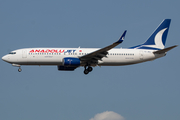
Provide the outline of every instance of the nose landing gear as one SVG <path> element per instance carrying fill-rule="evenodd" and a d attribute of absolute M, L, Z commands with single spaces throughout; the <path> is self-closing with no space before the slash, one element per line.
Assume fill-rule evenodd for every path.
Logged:
<path fill-rule="evenodd" d="M 19 67 L 18 72 L 21 72 L 22 71 L 21 67 Z"/>
<path fill-rule="evenodd" d="M 21 72 L 22 70 L 20 65 L 18 64 L 12 64 L 12 66 L 17 67 L 19 67 L 18 71 Z"/>

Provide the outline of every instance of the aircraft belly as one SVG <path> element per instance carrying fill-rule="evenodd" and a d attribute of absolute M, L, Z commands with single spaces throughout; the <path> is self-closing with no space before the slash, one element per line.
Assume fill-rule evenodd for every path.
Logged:
<path fill-rule="evenodd" d="M 60 62 L 27 62 L 29 63 L 24 65 L 62 65 L 62 63 Z"/>

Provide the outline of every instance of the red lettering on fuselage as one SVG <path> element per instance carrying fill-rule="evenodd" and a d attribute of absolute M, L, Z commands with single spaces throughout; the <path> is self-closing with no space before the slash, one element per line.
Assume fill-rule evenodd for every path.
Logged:
<path fill-rule="evenodd" d="M 35 52 L 40 52 L 40 50 L 35 50 Z"/>
<path fill-rule="evenodd" d="M 39 49 L 37 49 L 35 50 L 33 49 L 28 52 L 30 53 L 63 53 L 65 50 L 51 49 L 45 49 L 47 50 L 41 49 L 43 50 Z"/>
<path fill-rule="evenodd" d="M 39 51 L 42 53 L 44 53 L 44 50 Z"/>
<path fill-rule="evenodd" d="M 30 53 L 33 53 L 34 51 L 35 50 L 31 50 Z"/>
<path fill-rule="evenodd" d="M 59 53 L 62 53 L 66 50 L 59 50 Z"/>
<path fill-rule="evenodd" d="M 43 52 L 47 53 L 49 52 L 49 49 L 48 49 Z"/>

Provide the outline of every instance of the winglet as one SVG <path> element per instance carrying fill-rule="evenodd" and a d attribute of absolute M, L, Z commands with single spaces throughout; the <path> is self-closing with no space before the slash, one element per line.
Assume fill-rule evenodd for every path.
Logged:
<path fill-rule="evenodd" d="M 125 30 L 121 37 L 119 39 L 116 43 L 122 43 L 125 37 L 127 30 Z"/>

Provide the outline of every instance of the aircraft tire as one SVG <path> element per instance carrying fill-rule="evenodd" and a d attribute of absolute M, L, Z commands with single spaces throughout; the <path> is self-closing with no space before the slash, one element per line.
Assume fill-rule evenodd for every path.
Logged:
<path fill-rule="evenodd" d="M 84 75 L 85 73 L 87 75 L 89 72 L 86 68 L 84 71 Z"/>
<path fill-rule="evenodd" d="M 92 67 L 88 67 L 88 71 L 90 72 L 94 69 Z"/>
<path fill-rule="evenodd" d="M 21 72 L 23 70 L 20 68 L 19 67 L 18 72 Z"/>

